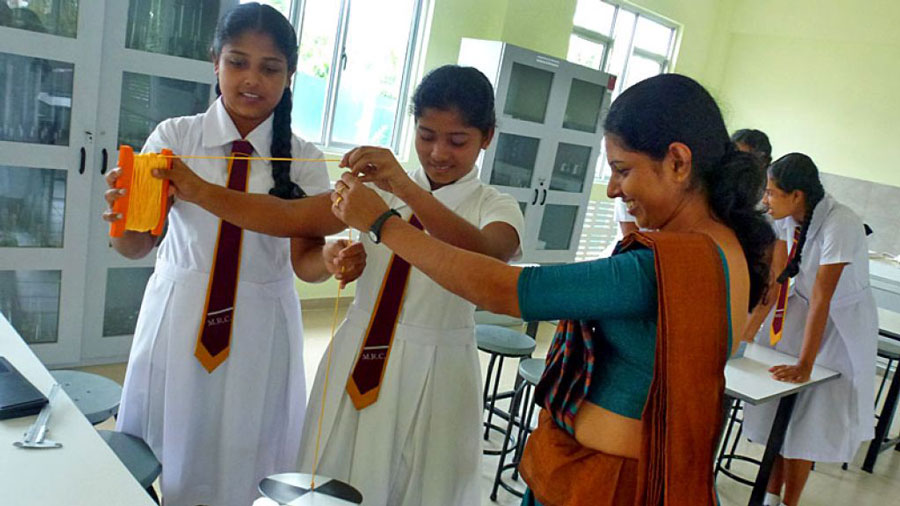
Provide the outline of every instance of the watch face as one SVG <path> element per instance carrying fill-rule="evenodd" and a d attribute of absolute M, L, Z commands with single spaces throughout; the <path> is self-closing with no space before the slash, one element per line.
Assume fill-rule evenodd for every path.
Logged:
<path fill-rule="evenodd" d="M 370 231 L 367 232 L 368 237 L 376 244 L 380 242 L 380 237 L 374 232 L 370 230 Z"/>

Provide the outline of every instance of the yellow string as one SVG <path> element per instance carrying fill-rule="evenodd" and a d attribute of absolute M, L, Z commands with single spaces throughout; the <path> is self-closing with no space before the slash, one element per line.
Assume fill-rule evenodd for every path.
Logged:
<path fill-rule="evenodd" d="M 254 160 L 281 161 L 320 162 L 340 162 L 342 159 L 314 158 L 297 158 L 275 157 L 261 157 L 239 156 L 226 156 L 174 155 L 159 155 L 167 158 L 190 159 L 205 159 L 226 160 L 235 159 Z M 147 156 L 145 155 L 137 155 L 140 156 Z"/>
<path fill-rule="evenodd" d="M 339 304 L 343 285 L 339 282 L 333 313 L 331 332 L 331 336 L 328 347 L 326 362 L 326 369 L 324 379 L 321 406 L 317 424 L 317 432 L 315 445 L 314 460 L 312 468 L 312 474 L 310 490 L 315 491 L 315 481 L 319 457 L 319 453 L 322 425 L 329 382 L 329 375 L 332 356 L 333 344 L 339 312 Z M 348 239 L 352 242 L 352 229 L 348 229 Z M 341 270 L 342 274 L 344 270 L 343 265 Z"/>
<path fill-rule="evenodd" d="M 135 157 L 132 172 L 132 180 L 129 192 L 128 208 L 125 214 L 126 230 L 145 232 L 155 229 L 160 220 L 162 195 L 162 181 L 151 176 L 151 170 L 157 168 L 165 168 L 168 163 L 162 155 L 154 154 L 150 154 L 140 157 Z"/>

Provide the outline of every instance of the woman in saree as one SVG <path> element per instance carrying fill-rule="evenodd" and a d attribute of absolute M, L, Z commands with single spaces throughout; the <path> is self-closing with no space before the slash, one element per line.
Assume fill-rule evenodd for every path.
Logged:
<path fill-rule="evenodd" d="M 529 486 L 523 504 L 564 505 L 591 504 L 600 505 L 717 504 L 711 470 L 722 414 L 725 362 L 750 310 L 757 304 L 768 278 L 766 252 L 775 238 L 757 206 L 763 189 L 755 159 L 733 147 L 717 104 L 703 87 L 688 77 L 670 74 L 653 77 L 629 88 L 612 105 L 604 123 L 606 150 L 612 174 L 607 190 L 609 198 L 621 197 L 641 228 L 657 232 L 632 233 L 621 242 L 612 257 L 574 264 L 520 268 L 440 242 L 393 215 L 384 202 L 365 183 L 379 182 L 378 168 L 365 164 L 351 165 L 332 193 L 333 213 L 353 228 L 378 234 L 385 245 L 445 288 L 487 310 L 532 320 L 561 320 L 535 398 L 542 407 L 538 426 L 527 442 L 520 470 Z"/>

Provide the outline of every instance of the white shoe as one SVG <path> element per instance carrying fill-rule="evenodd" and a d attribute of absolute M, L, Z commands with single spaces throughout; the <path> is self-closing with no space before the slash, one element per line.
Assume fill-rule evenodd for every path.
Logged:
<path fill-rule="evenodd" d="M 765 497 L 763 502 L 763 506 L 779 506 L 783 505 L 780 499 L 779 495 L 767 492 L 766 491 Z"/>

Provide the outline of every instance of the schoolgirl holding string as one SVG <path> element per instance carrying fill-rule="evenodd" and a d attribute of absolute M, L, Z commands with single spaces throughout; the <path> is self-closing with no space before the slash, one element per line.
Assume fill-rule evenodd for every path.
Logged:
<path fill-rule="evenodd" d="M 322 281 L 337 271 L 346 283 L 360 274 L 365 258 L 360 246 L 339 242 L 326 245 L 322 239 L 279 238 L 245 231 L 176 196 L 170 203 L 167 232 L 158 249 L 155 270 L 147 286 L 136 327 L 116 429 L 144 439 L 162 464 L 161 489 L 166 505 L 248 505 L 255 499 L 258 481 L 271 473 L 294 470 L 304 418 L 306 393 L 299 300 L 294 287 L 294 274 L 306 281 Z M 289 22 L 273 8 L 253 3 L 241 5 L 225 14 L 218 26 L 212 48 L 219 98 L 201 115 L 168 119 L 157 126 L 142 148 L 144 153 L 170 149 L 177 155 L 200 157 L 236 156 L 322 159 L 322 152 L 290 131 L 291 93 L 288 87 L 297 63 L 297 38 Z M 330 188 L 324 162 L 202 159 L 190 160 L 191 166 L 207 182 L 250 193 L 269 193 L 283 199 L 296 199 L 325 192 Z M 151 252 L 157 240 L 148 233 L 126 231 L 122 237 L 112 238 L 112 246 L 125 257 L 140 258 Z M 107 176 L 109 209 L 103 216 L 110 223 L 122 218 L 111 207 L 124 192 L 113 187 L 121 172 L 116 168 Z"/>

